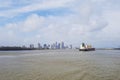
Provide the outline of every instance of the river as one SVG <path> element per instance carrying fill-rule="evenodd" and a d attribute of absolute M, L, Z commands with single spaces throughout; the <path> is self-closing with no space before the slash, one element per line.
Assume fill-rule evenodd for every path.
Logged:
<path fill-rule="evenodd" d="M 82 52 L 72 49 L 74 50 L 42 50 L 24 51 L 0 51 L 0 80 L 120 80 L 120 50 L 98 50 L 94 51 Z"/>

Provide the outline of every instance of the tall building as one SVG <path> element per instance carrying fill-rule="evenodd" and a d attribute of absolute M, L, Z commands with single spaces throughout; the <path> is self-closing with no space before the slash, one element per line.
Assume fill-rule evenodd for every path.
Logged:
<path fill-rule="evenodd" d="M 50 49 L 50 45 L 48 44 L 47 48 Z"/>
<path fill-rule="evenodd" d="M 43 47 L 44 49 L 48 49 L 48 48 L 47 44 L 44 44 Z"/>
<path fill-rule="evenodd" d="M 38 43 L 38 49 L 42 49 L 42 47 L 40 43 Z"/>
<path fill-rule="evenodd" d="M 58 43 L 58 47 L 56 48 L 60 49 L 60 43 Z"/>
<path fill-rule="evenodd" d="M 34 44 L 30 44 L 30 48 L 34 48 Z"/>
<path fill-rule="evenodd" d="M 25 44 L 24 46 L 23 44 L 22 48 L 26 48 Z"/>
<path fill-rule="evenodd" d="M 65 48 L 64 43 L 65 42 L 61 42 L 60 47 L 60 49 L 64 49 Z"/>
<path fill-rule="evenodd" d="M 56 41 L 55 45 L 55 49 L 58 49 L 58 46 Z"/>
<path fill-rule="evenodd" d="M 56 45 L 57 44 L 53 43 L 53 49 L 56 49 Z"/>
<path fill-rule="evenodd" d="M 72 45 L 70 45 L 70 49 L 72 49 Z"/>
<path fill-rule="evenodd" d="M 51 45 L 51 49 L 54 49 L 54 47 L 52 43 Z"/>

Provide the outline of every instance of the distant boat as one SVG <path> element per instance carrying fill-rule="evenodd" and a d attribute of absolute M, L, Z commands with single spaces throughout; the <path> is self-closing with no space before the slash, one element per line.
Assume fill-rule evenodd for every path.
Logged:
<path fill-rule="evenodd" d="M 79 51 L 95 51 L 95 48 L 91 48 L 93 47 L 91 45 L 87 45 L 83 43 L 80 45 Z"/>

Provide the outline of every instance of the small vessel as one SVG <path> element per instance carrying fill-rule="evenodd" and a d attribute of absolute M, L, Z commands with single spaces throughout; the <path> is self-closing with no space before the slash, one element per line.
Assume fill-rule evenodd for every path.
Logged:
<path fill-rule="evenodd" d="M 94 51 L 95 49 L 94 47 L 93 49 L 91 45 L 87 45 L 83 43 L 80 45 L 79 51 Z"/>

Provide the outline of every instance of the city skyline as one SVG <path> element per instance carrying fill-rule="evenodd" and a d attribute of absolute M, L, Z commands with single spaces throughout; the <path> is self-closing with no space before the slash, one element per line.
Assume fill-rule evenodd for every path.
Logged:
<path fill-rule="evenodd" d="M 63 41 L 67 43 L 67 44 L 71 44 L 76 47 L 79 47 L 82 42 L 93 45 L 93 46 L 98 48 L 107 47 L 113 48 L 114 47 L 120 47 L 120 35 L 119 37 L 120 31 L 120 22 L 119 24 L 120 18 L 120 0 L 19 0 L 21 1 L 15 0 L 0 0 L 0 46 L 9 46 L 20 45 L 20 46 L 24 45 L 28 45 L 31 43 L 36 43 L 36 45 L 39 41 L 41 44 L 48 43 L 53 43 L 57 41 Z"/>
<path fill-rule="evenodd" d="M 68 44 L 70 45 L 64 43 L 63 41 L 61 42 L 48 43 L 40 44 L 42 43 L 37 43 L 37 45 L 34 43 L 28 45 L 24 45 L 20 46 L 20 45 L 15 46 L 17 45 L 13 46 L 0 46 L 1 50 L 3 48 L 7 49 L 12 48 L 16 48 L 16 49 L 21 48 L 23 49 L 21 50 L 26 49 L 32 49 L 36 50 L 37 48 L 37 50 L 48 49 L 73 49 L 73 48 L 72 44 Z M 75 48 L 75 47 L 74 46 L 74 48 Z M 14 49 L 14 50 L 15 50 L 15 49 Z"/>

